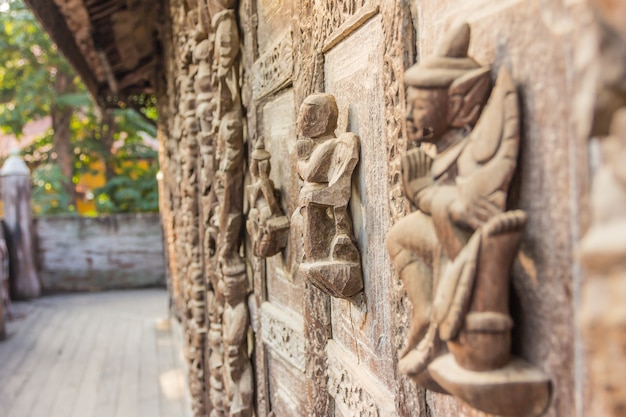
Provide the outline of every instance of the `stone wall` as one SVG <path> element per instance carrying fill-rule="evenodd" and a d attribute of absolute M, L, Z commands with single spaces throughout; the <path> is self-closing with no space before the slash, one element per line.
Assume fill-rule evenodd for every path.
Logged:
<path fill-rule="evenodd" d="M 39 275 L 44 291 L 85 291 L 111 289 L 122 289 L 165 285 L 165 267 L 160 216 L 156 214 L 122 214 L 95 218 L 70 216 L 38 217 L 35 222 Z"/>

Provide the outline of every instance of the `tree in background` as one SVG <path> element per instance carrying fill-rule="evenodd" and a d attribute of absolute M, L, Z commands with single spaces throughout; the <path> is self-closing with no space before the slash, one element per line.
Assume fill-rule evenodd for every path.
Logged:
<path fill-rule="evenodd" d="M 156 211 L 159 205 L 151 203 L 157 189 L 155 174 L 158 169 L 156 152 L 143 145 L 143 134 L 156 136 L 154 106 L 147 106 L 142 114 L 130 109 L 113 110 L 97 108 L 93 103 L 79 79 L 22 0 L 0 0 L 0 46 L 3 62 L 0 66 L 0 129 L 19 138 L 28 122 L 47 116 L 52 118 L 52 129 L 23 151 L 25 159 L 33 170 L 35 207 L 42 213 L 74 212 L 76 188 L 80 175 L 92 170 L 92 163 L 97 160 L 103 161 L 108 184 L 100 190 L 94 190 L 98 211 L 109 212 L 132 211 Z M 146 163 L 133 167 L 131 161 L 142 158 Z M 111 153 L 115 144 L 119 152 Z"/>

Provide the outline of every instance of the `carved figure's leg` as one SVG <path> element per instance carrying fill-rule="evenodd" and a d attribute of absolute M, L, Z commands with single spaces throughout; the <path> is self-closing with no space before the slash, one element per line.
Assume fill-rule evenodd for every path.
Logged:
<path fill-rule="evenodd" d="M 357 249 L 352 241 L 352 229 L 351 218 L 347 210 L 347 206 L 334 207 L 335 223 L 335 235 L 331 247 L 331 256 L 333 260 L 338 261 L 359 262 L 359 254 Z"/>
<path fill-rule="evenodd" d="M 301 212 L 303 216 L 303 231 L 305 256 L 307 264 L 327 259 L 329 255 L 332 240 L 335 235 L 335 227 L 334 214 L 331 206 L 322 205 L 314 203 L 308 203 Z"/>
<path fill-rule="evenodd" d="M 431 207 L 433 219 L 433 222 L 437 237 L 442 246 L 443 251 L 449 260 L 454 260 L 467 243 L 473 232 L 472 230 L 466 230 L 462 229 L 455 224 L 450 217 L 449 210 L 450 205 L 458 198 L 458 188 L 450 186 L 445 186 L 440 189 L 437 195 L 437 199 L 434 199 Z"/>
<path fill-rule="evenodd" d="M 433 262 L 434 252 L 438 242 L 432 220 L 429 216 L 417 211 L 405 217 L 393 226 L 387 236 L 386 245 L 395 269 L 403 283 L 413 307 L 412 321 L 408 336 L 407 343 L 401 353 L 401 357 L 416 346 L 426 332 L 430 319 L 433 294 Z"/>

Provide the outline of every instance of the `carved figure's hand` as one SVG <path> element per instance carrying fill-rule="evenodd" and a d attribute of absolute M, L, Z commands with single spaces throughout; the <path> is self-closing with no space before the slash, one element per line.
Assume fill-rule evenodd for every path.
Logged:
<path fill-rule="evenodd" d="M 491 218 L 500 213 L 501 213 L 501 209 L 493 203 L 482 197 L 479 197 L 472 200 L 468 200 L 461 198 L 457 199 L 450 205 L 449 210 L 450 218 L 458 225 L 475 230 L 479 228 Z"/>
<path fill-rule="evenodd" d="M 310 139 L 306 138 L 305 139 L 301 139 L 297 140 L 297 147 L 296 145 L 298 159 L 306 159 L 309 157 L 313 150 L 314 145 L 314 141 Z"/>
<path fill-rule="evenodd" d="M 434 183 L 434 181 L 430 174 L 433 159 L 426 154 L 422 149 L 418 148 L 410 151 L 403 157 L 401 163 L 402 179 L 405 192 L 409 198 L 413 199 L 416 194 L 423 189 Z"/>

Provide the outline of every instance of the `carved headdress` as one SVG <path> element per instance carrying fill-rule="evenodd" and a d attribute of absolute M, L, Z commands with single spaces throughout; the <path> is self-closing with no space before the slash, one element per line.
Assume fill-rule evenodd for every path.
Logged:
<path fill-rule="evenodd" d="M 448 113 L 448 119 L 451 126 L 459 128 L 473 126 L 478 118 L 491 88 L 490 65 L 482 66 L 473 59 L 467 55 L 470 41 L 470 26 L 465 23 L 450 31 L 440 43 L 435 54 L 424 59 L 419 63 L 412 66 L 405 73 L 405 84 L 409 87 L 429 89 L 448 89 L 449 94 Z"/>
<path fill-rule="evenodd" d="M 476 70 L 481 71 L 488 70 L 490 67 L 482 67 L 473 59 L 467 55 L 470 39 L 470 26 L 466 23 L 449 32 L 447 36 L 442 40 L 434 55 L 428 57 L 408 69 L 405 73 L 405 85 L 424 88 L 447 88 L 456 80 L 463 76 Z"/>
<path fill-rule="evenodd" d="M 269 160 L 271 156 L 269 152 L 266 151 L 264 141 L 265 141 L 263 136 L 260 136 L 257 142 L 254 150 L 251 155 L 252 158 L 259 161 L 268 160 Z"/>

